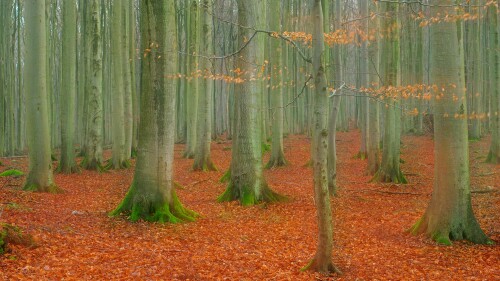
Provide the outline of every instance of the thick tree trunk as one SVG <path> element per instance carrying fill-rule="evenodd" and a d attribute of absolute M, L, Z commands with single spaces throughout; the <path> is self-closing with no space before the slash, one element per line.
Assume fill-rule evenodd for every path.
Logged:
<path fill-rule="evenodd" d="M 241 70 L 239 76 L 244 82 L 235 84 L 234 132 L 233 135 L 232 156 L 230 170 L 230 181 L 226 190 L 218 199 L 219 202 L 239 200 L 242 205 L 246 206 L 258 204 L 260 202 L 269 202 L 283 200 L 282 196 L 277 194 L 268 187 L 263 174 L 261 138 L 260 103 L 260 83 L 251 78 L 257 75 L 254 64 L 258 63 L 256 54 L 257 42 L 253 40 L 240 53 L 241 59 L 237 59 L 236 68 Z M 244 26 L 255 26 L 255 19 L 256 3 L 252 1 L 242 0 L 238 0 L 238 24 Z M 244 40 L 248 39 L 251 35 L 251 31 L 241 27 L 239 31 L 240 45 L 245 44 Z"/>
<path fill-rule="evenodd" d="M 457 25 L 453 22 L 445 21 L 431 25 L 431 55 L 430 76 L 432 85 L 441 85 L 439 92 L 432 93 L 441 98 L 435 99 L 434 108 L 434 139 L 435 145 L 434 152 L 435 158 L 434 187 L 431 199 L 426 211 L 423 216 L 410 230 L 414 235 L 423 233 L 439 243 L 450 245 L 452 240 L 460 240 L 465 239 L 475 243 L 487 244 L 491 242 L 481 229 L 472 211 L 470 188 L 469 161 L 469 154 L 467 134 L 467 121 L 463 56 L 459 50 L 457 34 Z M 436 4 L 441 5 L 430 7 L 432 16 L 438 13 L 443 14 L 455 15 L 456 11 L 451 4 L 455 1 L 449 0 L 438 0 Z"/>
<path fill-rule="evenodd" d="M 25 38 L 26 46 L 24 74 L 25 78 L 30 83 L 26 83 L 25 87 L 27 102 L 27 133 L 29 149 L 29 171 L 26 182 L 24 186 L 24 190 L 47 192 L 56 192 L 60 191 L 53 181 L 53 177 L 50 142 L 50 131 L 47 100 L 48 101 L 47 91 L 46 70 L 46 48 L 45 1 L 30 0 L 25 2 Z"/>
<path fill-rule="evenodd" d="M 121 204 L 113 211 L 111 215 L 127 214 L 132 222 L 142 218 L 149 221 L 168 222 L 193 221 L 196 216 L 194 212 L 183 207 L 174 190 L 173 183 L 173 164 L 175 128 L 175 101 L 177 80 L 171 78 L 176 74 L 178 57 L 176 40 L 175 11 L 173 1 L 144 1 L 141 5 L 141 49 L 143 53 L 141 61 L 141 125 L 139 129 L 139 142 L 134 180 Z"/>

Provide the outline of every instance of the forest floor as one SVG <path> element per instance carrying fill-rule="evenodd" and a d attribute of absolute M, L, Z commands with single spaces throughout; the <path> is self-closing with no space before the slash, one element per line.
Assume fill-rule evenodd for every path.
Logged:
<path fill-rule="evenodd" d="M 367 183 L 371 177 L 365 175 L 366 161 L 353 158 L 359 149 L 359 131 L 346 133 L 338 133 L 338 181 L 340 188 L 338 196 L 332 199 L 334 218 L 334 263 L 343 271 L 343 275 L 329 277 L 310 272 L 299 271 L 314 256 L 317 238 L 316 213 L 313 198 L 312 169 L 303 165 L 309 160 L 309 140 L 303 136 L 291 136 L 285 139 L 285 152 L 290 166 L 266 171 L 267 182 L 276 191 L 289 197 L 291 202 L 272 204 L 263 204 L 253 207 L 242 207 L 235 203 L 218 204 L 215 200 L 225 189 L 225 185 L 217 181 L 227 169 L 231 159 L 230 142 L 213 143 L 212 157 L 220 172 L 190 172 L 192 160 L 181 158 L 184 145 L 175 145 L 175 180 L 185 187 L 177 191 L 182 202 L 203 216 L 195 222 L 176 224 L 131 223 L 123 217 L 111 218 L 107 215 L 123 198 L 133 178 L 133 169 L 101 173 L 85 171 L 78 175 L 55 175 L 55 181 L 66 193 L 56 195 L 25 192 L 18 190 L 24 179 L 0 179 L 0 221 L 15 224 L 34 236 L 38 247 L 12 246 L 10 252 L 0 258 L 0 280 L 33 279 L 38 280 L 338 280 L 500 280 L 500 167 L 483 163 L 488 150 L 489 139 L 470 143 L 471 175 L 471 189 L 478 192 L 472 192 L 473 208 L 482 228 L 497 244 L 493 246 L 476 245 L 466 242 L 456 242 L 451 246 L 441 246 L 424 237 L 412 236 L 404 232 L 423 214 L 430 198 L 433 176 L 433 142 L 430 136 L 407 136 L 403 137 L 402 168 L 410 183 L 405 185 Z M 1 159 L 5 166 L 0 171 L 12 166 L 27 171 L 27 158 Z"/>

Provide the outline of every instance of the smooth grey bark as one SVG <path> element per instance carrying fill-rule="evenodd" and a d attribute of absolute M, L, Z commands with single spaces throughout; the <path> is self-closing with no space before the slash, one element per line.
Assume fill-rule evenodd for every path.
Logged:
<path fill-rule="evenodd" d="M 167 222 L 193 221 L 197 214 L 183 206 L 176 195 L 173 184 L 173 169 L 175 126 L 175 101 L 177 85 L 177 79 L 173 78 L 177 74 L 178 46 L 176 41 L 175 10 L 173 1 L 157 1 L 147 0 L 142 2 L 140 7 L 141 27 L 141 49 L 143 53 L 141 61 L 141 115 L 136 167 L 133 181 L 124 199 L 111 215 L 127 214 L 132 221 L 143 219 L 150 221 Z"/>
<path fill-rule="evenodd" d="M 321 0 L 313 0 L 313 6 L 311 15 L 313 28 L 312 36 L 313 54 L 312 59 L 313 65 L 314 93 L 315 97 L 314 112 L 314 120 L 313 137 L 311 145 L 311 158 L 313 166 L 314 184 L 314 197 L 317 211 L 318 227 L 318 243 L 315 256 L 305 268 L 323 273 L 340 272 L 335 266 L 332 261 L 333 237 L 332 212 L 331 211 L 327 177 L 328 173 L 327 166 L 328 135 L 327 119 L 328 115 L 328 95 L 324 64 L 324 47 L 323 16 L 321 4 Z"/>
<path fill-rule="evenodd" d="M 431 199 L 425 213 L 410 230 L 414 235 L 423 234 L 442 244 L 450 245 L 452 240 L 468 240 L 475 243 L 488 244 L 492 243 L 482 230 L 473 213 L 471 201 L 467 120 L 463 53 L 460 50 L 457 26 L 455 22 L 442 21 L 434 24 L 430 27 L 431 37 L 431 55 L 430 76 L 432 85 L 442 85 L 442 90 L 432 93 L 441 97 L 434 100 L 434 185 Z M 436 0 L 437 5 L 430 8 L 431 16 L 442 14 L 456 15 L 456 11 L 452 5 L 455 1 L 449 0 Z"/>
<path fill-rule="evenodd" d="M 498 9 L 492 5 L 488 8 L 489 34 L 489 72 L 490 90 L 491 96 L 490 101 L 491 103 L 490 108 L 490 127 L 492 134 L 490 148 L 486 161 L 495 164 L 500 164 L 500 51 L 499 53 L 500 45 L 500 17 L 498 14 Z"/>
<path fill-rule="evenodd" d="M 127 153 L 126 144 L 125 120 L 124 87 L 123 46 L 122 48 L 123 40 L 122 32 L 123 24 L 123 5 L 122 1 L 114 1 L 112 7 L 112 11 L 111 42 L 111 54 L 113 78 L 112 81 L 112 101 L 111 105 L 112 113 L 112 136 L 113 140 L 112 147 L 112 157 L 106 168 L 121 169 L 130 167 Z"/>
<path fill-rule="evenodd" d="M 212 171 L 217 170 L 211 159 L 212 123 L 214 81 L 214 70 L 212 62 L 205 59 L 200 60 L 200 69 L 202 73 L 199 90 L 197 114 L 197 140 L 194 159 L 193 170 Z M 212 4 L 207 0 L 203 0 L 201 4 L 199 28 L 200 39 L 199 43 L 199 54 L 210 57 L 214 55 L 212 14 L 213 14 Z"/>
<path fill-rule="evenodd" d="M 25 2 L 25 36 L 26 48 L 24 56 L 25 60 L 24 77 L 30 83 L 26 83 L 24 88 L 26 96 L 27 124 L 27 134 L 29 149 L 29 170 L 24 189 L 31 191 L 50 192 L 52 193 L 61 191 L 53 182 L 53 176 L 51 156 L 49 118 L 48 107 L 47 103 L 48 99 L 47 93 L 46 68 L 47 61 L 45 56 L 47 48 L 46 40 L 45 7 L 45 1 L 29 0 Z"/>
<path fill-rule="evenodd" d="M 272 137 L 271 154 L 270 159 L 266 166 L 267 169 L 283 166 L 287 164 L 287 161 L 284 154 L 283 135 L 284 110 L 283 103 L 283 99 L 285 88 L 283 76 L 283 70 L 282 66 L 283 62 L 283 48 L 281 40 L 277 38 L 271 38 L 270 43 L 270 52 L 273 56 L 270 56 L 270 81 L 271 85 L 270 89 L 271 109 L 270 117 L 272 125 Z M 277 32 L 282 32 L 280 25 L 280 17 L 276 13 L 281 14 L 281 3 L 278 1 L 272 1 L 270 10 L 273 14 L 269 16 L 268 21 L 271 29 Z"/>
<path fill-rule="evenodd" d="M 61 153 L 59 165 L 57 171 L 68 174 L 76 172 L 79 170 L 75 160 L 74 140 L 75 126 L 75 109 L 76 105 L 75 101 L 76 95 L 76 30 L 76 1 L 65 1 L 63 5 L 62 55 L 62 79 L 61 102 Z"/>
<path fill-rule="evenodd" d="M 102 99 L 103 83 L 103 38 L 101 32 L 101 1 L 97 0 L 92 0 L 88 2 L 91 14 L 86 27 L 90 29 L 91 39 L 91 45 L 89 50 L 90 54 L 90 73 L 89 80 L 91 86 L 87 95 L 87 108 L 89 119 L 87 122 L 88 130 L 86 141 L 86 152 L 82 161 L 81 165 L 84 169 L 102 171 L 103 169 L 103 158 L 102 154 L 103 150 L 103 137 L 102 133 L 103 129 L 103 103 Z"/>
<path fill-rule="evenodd" d="M 219 202 L 238 200 L 244 206 L 254 205 L 263 202 L 279 201 L 285 199 L 269 188 L 264 178 L 262 160 L 261 133 L 261 114 L 259 108 L 261 104 L 261 97 L 260 82 L 253 79 L 257 74 L 254 66 L 257 62 L 257 41 L 252 40 L 240 53 L 235 66 L 241 71 L 237 76 L 245 82 L 235 84 L 234 111 L 234 122 L 232 146 L 232 154 L 228 186 L 225 192 L 218 197 Z M 238 24 L 242 26 L 255 26 L 256 22 L 255 12 L 257 3 L 253 1 L 238 0 Z M 240 47 L 244 44 L 247 39 L 251 37 L 252 31 L 241 27 L 239 33 Z"/>
<path fill-rule="evenodd" d="M 188 75 L 189 75 L 186 87 L 187 111 L 187 130 L 185 151 L 183 156 L 186 158 L 194 158 L 195 154 L 196 141 L 197 137 L 198 92 L 199 91 L 198 64 L 199 60 L 197 54 L 198 41 L 200 40 L 198 26 L 200 24 L 199 15 L 200 14 L 197 0 L 192 0 L 189 10 L 188 17 L 188 51 L 189 55 L 187 60 L 188 66 Z"/>

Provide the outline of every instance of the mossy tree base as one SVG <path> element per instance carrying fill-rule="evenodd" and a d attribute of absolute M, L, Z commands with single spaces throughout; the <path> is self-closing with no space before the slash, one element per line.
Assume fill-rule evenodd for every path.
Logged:
<path fill-rule="evenodd" d="M 229 182 L 231 178 L 231 171 L 229 168 L 219 180 L 219 182 L 223 183 L 225 182 Z"/>
<path fill-rule="evenodd" d="M 185 151 L 182 157 L 186 159 L 194 159 L 194 152 L 186 151 Z"/>
<path fill-rule="evenodd" d="M 44 192 L 48 193 L 59 194 L 64 192 L 65 191 L 57 186 L 58 185 L 53 184 L 46 186 L 42 186 L 38 184 L 28 182 L 24 185 L 23 190 L 31 192 Z"/>
<path fill-rule="evenodd" d="M 204 172 L 211 171 L 218 171 L 217 167 L 215 165 L 211 160 L 212 159 L 206 159 L 208 160 L 198 162 L 196 161 L 194 162 L 193 167 L 192 166 L 193 171 L 206 171 Z"/>
<path fill-rule="evenodd" d="M 57 173 L 68 174 L 80 173 L 81 171 L 76 162 L 72 165 L 63 165 L 60 163 L 55 172 Z"/>
<path fill-rule="evenodd" d="M 80 164 L 81 167 L 86 170 L 98 171 L 100 173 L 105 171 L 106 170 L 105 168 L 100 161 L 95 158 L 89 160 L 89 158 L 85 157 Z"/>
<path fill-rule="evenodd" d="M 401 171 L 402 170 L 392 170 L 388 172 L 384 171 L 383 169 L 379 169 L 375 174 L 370 181 L 371 182 L 391 183 L 402 184 L 407 184 L 408 182 L 405 177 Z"/>
<path fill-rule="evenodd" d="M 321 273 L 327 275 L 334 273 L 341 275 L 342 273 L 331 261 L 325 262 L 320 262 L 315 258 L 314 258 L 305 266 L 300 270 L 303 271 L 308 271 L 308 270 Z"/>
<path fill-rule="evenodd" d="M 267 184 L 263 184 L 260 188 L 260 193 L 261 194 L 257 195 L 254 188 L 246 187 L 239 187 L 235 186 L 232 181 L 230 181 L 227 188 L 224 193 L 220 195 L 217 199 L 218 203 L 219 202 L 239 201 L 241 205 L 245 206 L 249 206 L 256 205 L 263 202 L 268 202 L 266 203 L 275 202 L 282 202 L 287 200 L 288 198 L 275 192 L 268 187 Z"/>
<path fill-rule="evenodd" d="M 361 151 L 357 153 L 354 157 L 354 159 L 357 159 L 366 160 L 368 157 L 366 152 L 361 152 Z"/>
<path fill-rule="evenodd" d="M 119 162 L 118 165 L 115 165 L 112 160 L 108 160 L 106 165 L 104 166 L 104 170 L 114 170 L 127 169 L 131 167 L 131 164 L 129 160 L 124 160 Z"/>
<path fill-rule="evenodd" d="M 285 159 L 284 155 L 282 155 L 278 157 L 271 157 L 269 161 L 266 165 L 265 167 L 266 169 L 270 169 L 287 166 L 289 164 L 287 160 Z"/>
<path fill-rule="evenodd" d="M 496 155 L 492 152 L 490 151 L 487 157 L 486 162 L 486 163 L 495 164 L 500 164 L 500 155 Z"/>
<path fill-rule="evenodd" d="M 130 220 L 134 222 L 142 219 L 146 221 L 164 223 L 177 223 L 185 221 L 190 222 L 195 220 L 199 215 L 195 212 L 184 207 L 176 195 L 175 191 L 171 191 L 171 202 L 167 202 L 165 198 L 159 193 L 144 194 L 138 190 L 135 184 L 132 184 L 128 192 L 123 200 L 117 208 L 110 213 L 110 216 L 116 216 L 122 214 L 127 215 Z"/>
<path fill-rule="evenodd" d="M 7 250 L 8 243 L 9 244 L 22 245 L 32 247 L 36 245 L 32 236 L 28 234 L 22 232 L 22 231 L 19 227 L 9 224 L 4 223 L 0 223 L 0 255 L 4 254 Z"/>
<path fill-rule="evenodd" d="M 494 242 L 488 238 L 482 230 L 475 219 L 466 221 L 455 220 L 451 223 L 447 223 L 443 221 L 439 223 L 434 222 L 430 223 L 429 216 L 425 215 L 417 221 L 417 222 L 407 231 L 413 235 L 419 235 L 423 234 L 436 242 L 436 243 L 444 245 L 451 245 L 453 240 L 466 240 L 478 244 L 485 244 L 490 245 Z"/>

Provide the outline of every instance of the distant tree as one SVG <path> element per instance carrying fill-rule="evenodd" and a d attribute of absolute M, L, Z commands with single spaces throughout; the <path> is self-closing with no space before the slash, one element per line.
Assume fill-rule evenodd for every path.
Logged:
<path fill-rule="evenodd" d="M 434 156 L 435 160 L 434 169 L 434 186 L 430 202 L 423 216 L 410 230 L 412 234 L 425 234 L 439 243 L 450 245 L 452 240 L 468 240 L 475 243 L 484 244 L 492 243 L 481 229 L 474 215 L 471 202 L 467 121 L 463 56 L 459 49 L 459 44 L 457 26 L 455 22 L 443 21 L 430 26 L 431 62 L 430 69 L 431 85 L 437 85 L 446 90 L 434 93 L 440 97 L 435 99 L 434 106 Z M 456 15 L 456 10 L 453 6 L 454 0 L 437 0 L 434 6 L 430 8 L 431 16 L 448 15 L 452 17 Z"/>
<path fill-rule="evenodd" d="M 25 84 L 27 123 L 27 135 L 29 150 L 29 170 L 26 182 L 24 186 L 24 190 L 55 193 L 61 190 L 55 184 L 53 180 L 50 141 L 50 133 L 48 109 L 47 83 L 45 74 L 47 70 L 46 63 L 46 44 L 45 1 L 39 1 L 31 0 L 25 2 L 25 43 L 26 45 L 24 75 L 25 81 L 30 81 Z"/>
<path fill-rule="evenodd" d="M 142 218 L 149 221 L 168 222 L 191 221 L 196 217 L 196 213 L 185 208 L 180 201 L 175 192 L 173 184 L 173 165 L 175 128 L 175 100 L 177 84 L 176 74 L 177 70 L 178 50 L 176 31 L 174 1 L 156 1 L 149 0 L 141 2 L 140 11 L 141 49 L 143 53 L 141 61 L 141 116 L 139 130 L 139 138 L 136 167 L 133 181 L 124 199 L 120 204 L 111 214 L 116 215 L 123 213 L 129 215 L 130 220 L 135 221 Z"/>

